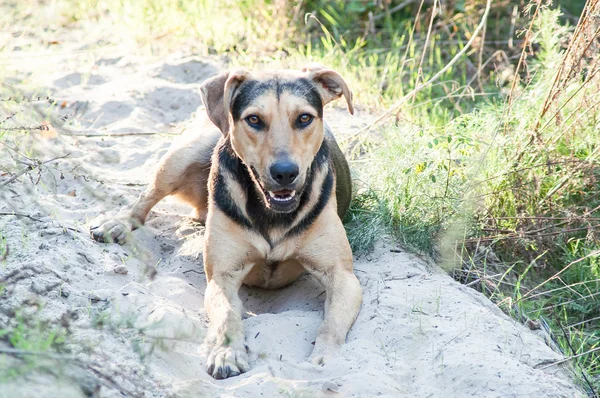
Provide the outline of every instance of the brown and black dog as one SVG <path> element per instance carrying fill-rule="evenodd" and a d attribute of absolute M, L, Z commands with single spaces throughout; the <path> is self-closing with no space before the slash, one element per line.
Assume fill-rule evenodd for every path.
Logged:
<path fill-rule="evenodd" d="M 225 72 L 206 81 L 200 88 L 208 117 L 219 130 L 209 126 L 205 130 L 187 134 L 175 144 L 162 159 L 153 181 L 131 208 L 124 209 L 115 217 L 90 228 L 95 240 L 123 242 L 131 230 L 144 223 L 149 210 L 166 195 L 178 195 L 195 207 L 195 217 L 206 224 L 205 245 L 203 254 L 207 285 L 204 303 L 211 323 L 205 342 L 208 349 L 207 372 L 217 379 L 235 376 L 249 369 L 242 319 L 242 305 L 238 292 L 242 284 L 272 289 L 289 285 L 307 270 L 326 288 L 325 315 L 318 332 L 311 360 L 315 364 L 322 364 L 338 352 L 358 314 L 362 299 L 361 287 L 353 271 L 351 250 L 341 220 L 349 208 L 352 190 L 348 165 L 330 130 L 323 121 L 323 106 L 344 95 L 350 113 L 353 113 L 352 94 L 338 72 L 319 66 L 310 66 L 301 71 Z"/>

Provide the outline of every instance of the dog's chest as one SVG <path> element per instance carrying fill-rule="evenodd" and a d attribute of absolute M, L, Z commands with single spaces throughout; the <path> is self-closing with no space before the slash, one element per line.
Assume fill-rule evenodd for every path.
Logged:
<path fill-rule="evenodd" d="M 269 263 L 286 260 L 294 257 L 298 246 L 297 237 L 286 237 L 287 230 L 280 228 L 275 228 L 267 232 L 269 239 L 261 234 L 254 232 L 250 232 L 249 241 L 256 251 L 260 260 L 268 264 Z"/>

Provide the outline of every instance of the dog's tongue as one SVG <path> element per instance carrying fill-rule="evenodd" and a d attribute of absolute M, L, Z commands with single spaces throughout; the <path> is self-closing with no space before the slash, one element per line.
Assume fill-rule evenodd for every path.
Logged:
<path fill-rule="evenodd" d="M 274 191 L 269 191 L 269 194 L 272 199 L 279 202 L 287 202 L 292 200 L 295 195 L 295 191 L 286 189 L 282 190 Z"/>
<path fill-rule="evenodd" d="M 283 197 L 290 196 L 293 192 L 292 190 L 282 189 L 284 190 L 273 191 L 273 194 L 277 195 L 275 196 Z"/>

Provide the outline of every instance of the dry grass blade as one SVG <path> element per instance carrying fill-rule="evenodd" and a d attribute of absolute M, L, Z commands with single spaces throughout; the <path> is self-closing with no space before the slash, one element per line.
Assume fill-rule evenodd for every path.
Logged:
<path fill-rule="evenodd" d="M 535 291 L 549 282 L 558 278 L 562 274 L 566 271 L 572 266 L 585 260 L 591 257 L 600 255 L 600 250 L 596 250 L 570 263 L 563 268 L 552 276 L 536 286 L 523 295 L 520 300 L 523 300 L 529 297 Z"/>
<path fill-rule="evenodd" d="M 591 23 L 591 15 L 595 12 L 594 9 L 598 7 L 598 2 L 595 0 L 587 0 L 586 4 L 574 32 L 571 40 L 556 74 L 551 87 L 544 101 L 540 115 L 537 123 L 536 130 L 538 129 L 544 116 L 550 108 L 552 101 L 556 99 L 560 91 L 559 86 L 563 86 L 569 81 L 568 76 L 564 76 L 565 69 L 578 42 L 583 40 L 588 42 L 585 50 L 573 55 L 580 59 L 586 53 L 588 48 L 594 41 L 597 36 L 599 30 L 589 39 L 582 34 L 585 28 L 585 26 Z M 573 73 L 569 69 L 568 74 Z"/>
<path fill-rule="evenodd" d="M 520 57 L 517 65 L 515 71 L 511 85 L 510 92 L 508 96 L 505 119 L 506 120 L 508 119 L 508 115 L 511 109 L 511 106 L 513 102 L 513 97 L 517 84 L 520 80 L 519 75 L 521 69 L 525 61 L 528 47 L 531 43 L 531 37 L 533 33 L 533 28 L 539 14 L 540 9 L 542 4 L 542 0 L 537 0 L 535 13 L 531 19 L 530 24 L 526 32 Z M 504 131 L 506 132 L 507 124 L 505 123 L 504 127 Z"/>
<path fill-rule="evenodd" d="M 567 326 L 568 328 L 572 328 L 588 323 L 600 320 L 600 316 L 598 317 L 596 317 L 584 320 L 585 321 L 578 322 Z"/>
<path fill-rule="evenodd" d="M 589 355 L 590 354 L 594 352 L 600 351 L 600 347 L 596 347 L 585 352 L 575 355 L 567 357 L 559 361 L 554 362 L 545 366 L 538 368 L 540 370 L 544 370 L 551 367 L 567 362 L 574 359 Z"/>
<path fill-rule="evenodd" d="M 423 70 L 422 68 L 425 58 L 431 37 L 432 33 L 434 18 L 435 20 L 437 9 L 437 0 L 434 0 L 433 3 L 430 19 L 428 27 L 424 45 L 423 44 L 423 49 L 419 63 L 417 71 L 418 73 L 416 83 L 418 83 L 422 79 L 423 75 Z M 413 94 L 413 101 L 417 92 L 417 90 Z"/>

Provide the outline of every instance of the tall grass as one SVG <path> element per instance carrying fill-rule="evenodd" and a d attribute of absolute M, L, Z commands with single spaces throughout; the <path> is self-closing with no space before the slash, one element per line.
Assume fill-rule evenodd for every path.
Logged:
<path fill-rule="evenodd" d="M 599 34 L 598 4 L 590 2 L 576 29 L 559 25 L 560 11 L 543 9 L 534 13 L 530 47 L 534 53 L 526 62 L 527 69 L 514 74 L 518 81 L 506 95 L 490 96 L 472 112 L 460 115 L 441 127 L 434 121 L 423 118 L 420 122 L 387 127 L 381 135 L 366 140 L 367 151 L 359 161 L 370 166 L 362 168 L 361 181 L 368 181 L 359 195 L 349 219 L 350 236 L 362 237 L 353 241 L 356 251 L 369 249 L 376 237 L 367 234 L 373 223 L 415 249 L 436 254 L 457 279 L 484 292 L 507 311 L 531 319 L 545 318 L 553 329 L 559 344 L 575 365 L 585 370 L 589 385 L 600 386 L 599 348 L 600 245 L 598 234 L 600 223 L 600 165 L 599 130 L 600 102 L 596 97 L 600 82 L 600 68 L 597 45 Z"/>

